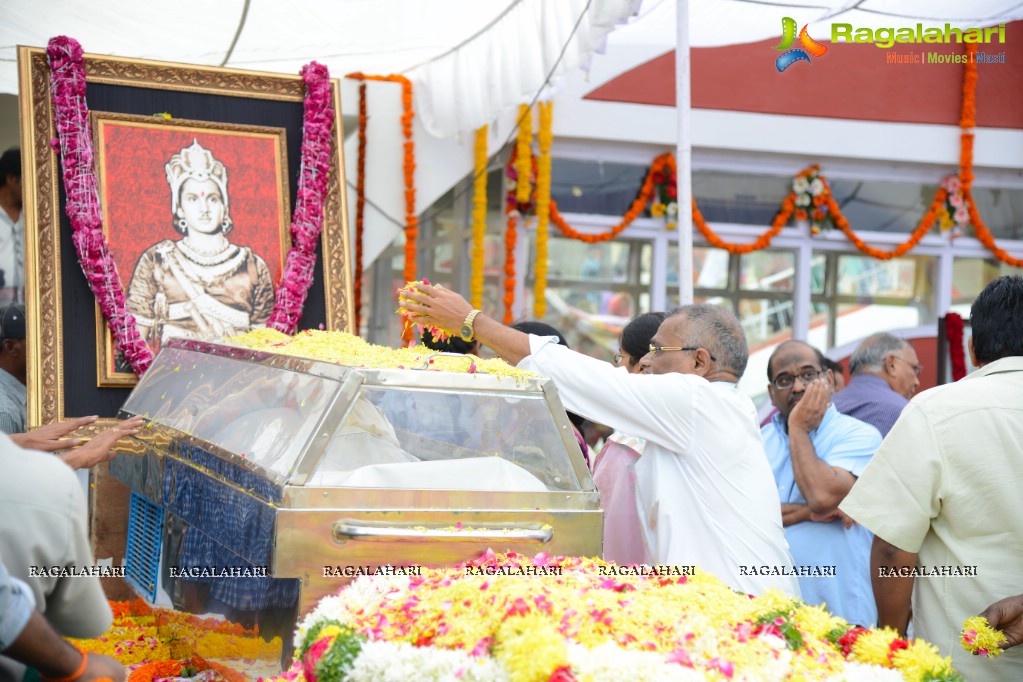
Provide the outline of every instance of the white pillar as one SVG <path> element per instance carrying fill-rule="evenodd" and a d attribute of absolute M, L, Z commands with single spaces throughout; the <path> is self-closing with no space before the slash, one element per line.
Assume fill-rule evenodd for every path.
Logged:
<path fill-rule="evenodd" d="M 676 0 L 677 27 L 676 64 L 676 106 L 678 122 L 678 130 L 676 151 L 678 202 L 679 209 L 678 213 L 679 303 L 685 305 L 693 302 L 693 250 L 692 246 L 693 228 L 691 207 L 692 203 L 691 164 L 691 89 L 689 23 L 689 0 Z"/>

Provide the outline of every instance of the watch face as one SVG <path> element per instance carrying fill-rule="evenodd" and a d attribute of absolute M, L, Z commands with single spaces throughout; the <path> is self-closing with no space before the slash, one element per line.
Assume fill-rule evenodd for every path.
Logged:
<path fill-rule="evenodd" d="M 471 339 L 473 334 L 473 328 L 468 325 L 464 325 L 460 331 L 460 335 L 462 339 L 467 341 Z"/>

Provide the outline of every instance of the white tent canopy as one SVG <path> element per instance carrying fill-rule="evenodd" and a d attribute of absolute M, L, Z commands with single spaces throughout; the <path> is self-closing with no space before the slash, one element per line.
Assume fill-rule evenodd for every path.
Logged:
<path fill-rule="evenodd" d="M 587 65 L 610 32 L 609 54 L 618 46 L 643 47 L 636 54 L 660 55 L 676 45 L 675 2 L 665 0 L 607 0 L 305 0 L 285 4 L 268 0 L 181 0 L 169 3 L 145 3 L 134 0 L 102 0 L 88 4 L 75 0 L 0 0 L 0 93 L 17 93 L 16 45 L 44 46 L 50 37 L 63 34 L 79 40 L 86 52 L 294 74 L 308 61 L 324 62 L 336 78 L 354 71 L 375 74 L 403 73 L 415 82 L 417 116 L 427 132 L 442 138 L 473 130 L 541 92 L 550 78 Z M 830 22 L 842 21 L 858 27 L 900 26 L 987 26 L 1023 18 L 1023 3 L 1014 0 L 838 0 L 697 0 L 690 2 L 690 41 L 693 47 L 746 43 L 779 35 L 784 15 L 811 26 L 811 36 L 827 40 Z M 344 108 L 353 112 L 356 103 L 350 97 Z"/>

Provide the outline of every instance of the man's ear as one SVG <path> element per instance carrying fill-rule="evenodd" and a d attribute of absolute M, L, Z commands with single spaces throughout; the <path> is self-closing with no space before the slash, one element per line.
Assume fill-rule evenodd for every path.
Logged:
<path fill-rule="evenodd" d="M 974 347 L 973 337 L 971 333 L 971 335 L 968 339 L 968 348 L 970 356 L 971 363 L 976 367 L 982 366 L 982 363 L 978 362 L 975 352 Z"/>

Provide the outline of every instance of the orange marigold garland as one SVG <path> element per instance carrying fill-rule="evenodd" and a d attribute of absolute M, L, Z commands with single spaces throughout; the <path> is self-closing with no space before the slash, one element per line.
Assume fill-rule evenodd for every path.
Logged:
<path fill-rule="evenodd" d="M 488 126 L 484 125 L 476 131 L 474 150 L 474 190 L 472 204 L 472 235 L 470 289 L 470 301 L 472 306 L 478 309 L 482 308 L 484 277 L 484 244 L 486 229 L 487 205 L 487 148 Z"/>
<path fill-rule="evenodd" d="M 416 277 L 416 242 L 418 235 L 418 221 L 415 208 L 415 183 L 414 179 L 415 163 L 415 150 L 413 136 L 413 120 L 414 116 L 411 81 L 402 75 L 372 76 L 356 72 L 346 76 L 356 80 L 368 80 L 399 83 L 402 88 L 403 113 L 401 117 L 402 130 L 404 138 L 403 172 L 405 185 L 405 262 L 403 274 L 404 281 L 414 281 Z M 407 346 L 413 339 L 411 327 L 405 326 L 402 338 Z"/>
<path fill-rule="evenodd" d="M 361 309 L 363 265 L 363 242 L 365 195 L 365 171 L 367 114 L 366 95 L 366 85 L 363 81 L 359 86 L 358 140 L 357 155 L 357 185 L 355 245 L 354 302 L 356 334 L 361 328 Z"/>
<path fill-rule="evenodd" d="M 547 278 L 548 244 L 548 231 L 550 219 L 551 187 L 552 102 L 540 102 L 539 107 L 540 128 L 538 134 L 539 149 L 536 196 L 537 223 L 536 234 L 536 260 L 534 276 L 534 318 L 541 319 L 546 316 L 546 306 L 545 293 Z"/>
<path fill-rule="evenodd" d="M 1007 252 L 999 247 L 993 235 L 983 222 L 972 194 L 973 168 L 973 149 L 974 135 L 971 131 L 975 125 L 976 111 L 976 86 L 978 75 L 976 61 L 977 44 L 966 43 L 967 57 L 964 74 L 962 115 L 960 125 L 962 130 L 961 139 L 960 179 L 962 188 L 962 195 L 977 239 L 1001 262 L 1014 267 L 1023 267 L 1023 259 L 1013 257 Z"/>
<path fill-rule="evenodd" d="M 582 234 L 570 226 L 558 210 L 556 202 L 552 200 L 550 206 L 550 217 L 555 226 L 567 237 L 588 243 L 595 243 L 612 240 L 629 226 L 646 208 L 654 194 L 655 184 L 653 178 L 655 173 L 662 172 L 667 168 L 674 169 L 674 158 L 671 153 L 664 153 L 655 158 L 646 176 L 639 192 L 621 221 L 607 232 L 596 234 Z"/>
<path fill-rule="evenodd" d="M 513 308 L 515 297 L 515 249 L 517 238 L 517 216 L 509 212 L 506 223 L 505 244 L 506 250 L 504 271 L 505 275 L 504 284 L 505 291 L 503 297 L 504 308 L 503 323 L 507 325 L 514 323 Z"/>
<path fill-rule="evenodd" d="M 888 260 L 903 256 L 915 247 L 934 224 L 937 218 L 937 212 L 944 204 L 948 193 L 943 187 L 939 187 L 929 209 L 921 219 L 917 227 L 907 240 L 889 251 L 885 251 L 868 245 L 853 232 L 846 218 L 841 213 L 839 206 L 833 197 L 829 197 L 828 202 L 834 224 L 840 229 L 859 251 L 867 255 L 880 260 Z"/>

